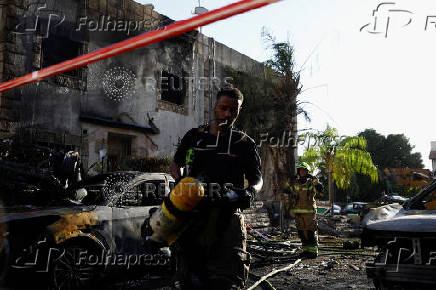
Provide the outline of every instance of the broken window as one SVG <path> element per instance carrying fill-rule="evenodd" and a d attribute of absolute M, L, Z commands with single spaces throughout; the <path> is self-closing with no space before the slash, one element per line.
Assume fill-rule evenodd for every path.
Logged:
<path fill-rule="evenodd" d="M 175 104 L 181 106 L 183 106 L 185 102 L 185 98 L 187 90 L 186 85 L 185 76 L 180 77 L 174 74 L 172 74 L 166 71 L 162 71 L 161 78 L 161 83 L 160 87 L 161 91 L 161 100 Z"/>
<path fill-rule="evenodd" d="M 436 210 L 436 188 L 434 188 L 422 196 L 417 198 L 417 199 L 412 202 L 411 209 L 420 210 Z"/>
<path fill-rule="evenodd" d="M 139 186 L 133 186 L 124 192 L 124 193 L 120 199 L 117 204 L 117 206 L 140 206 L 141 204 L 142 198 L 142 194 L 141 187 Z"/>
<path fill-rule="evenodd" d="M 436 210 L 436 183 L 434 182 L 427 187 L 423 189 L 420 193 L 413 197 L 405 203 L 406 208 L 412 210 Z"/>
<path fill-rule="evenodd" d="M 42 67 L 46 67 L 57 64 L 64 61 L 72 59 L 80 55 L 81 53 L 82 44 L 78 42 L 73 41 L 66 37 L 56 35 L 51 33 L 48 38 L 43 38 L 42 45 Z M 80 77 L 79 69 L 77 69 L 62 73 L 65 75 L 75 77 Z"/>
<path fill-rule="evenodd" d="M 165 181 L 161 180 L 150 180 L 142 184 L 142 205 L 145 206 L 160 205 L 162 202 L 165 196 L 168 192 L 166 192 L 166 186 Z"/>
<path fill-rule="evenodd" d="M 112 133 L 108 133 L 108 167 L 110 171 L 117 171 L 122 169 L 125 162 L 131 158 L 132 146 L 132 140 L 133 136 L 121 134 Z"/>

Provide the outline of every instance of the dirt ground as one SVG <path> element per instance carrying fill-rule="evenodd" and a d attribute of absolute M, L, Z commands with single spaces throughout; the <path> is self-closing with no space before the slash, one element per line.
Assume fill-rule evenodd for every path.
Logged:
<path fill-rule="evenodd" d="M 343 240 L 337 240 L 333 243 L 329 241 L 321 239 L 320 250 L 320 255 L 315 259 L 304 259 L 292 269 L 281 272 L 272 277 L 267 280 L 273 288 L 263 284 L 255 289 L 354 289 L 375 289 L 371 281 L 366 277 L 365 266 L 366 261 L 372 259 L 374 252 L 359 250 L 345 250 L 334 244 L 339 244 Z M 283 261 L 269 265 L 254 261 L 251 267 L 249 279 L 247 285 L 249 287 L 259 280 L 260 277 L 276 269 L 281 269 L 292 263 L 295 258 L 293 260 Z"/>
<path fill-rule="evenodd" d="M 281 272 L 267 279 L 268 282 L 260 284 L 256 289 L 375 289 L 371 281 L 366 277 L 365 264 L 368 260 L 372 259 L 376 252 L 359 249 L 347 250 L 343 248 L 343 241 L 358 241 L 358 239 L 341 238 L 328 236 L 320 236 L 320 253 L 317 259 L 304 259 L 290 270 Z M 299 247 L 299 240 L 295 238 L 284 243 L 278 242 L 274 248 L 274 250 L 266 249 L 277 253 L 284 252 L 281 254 L 270 254 L 262 255 L 263 248 L 259 246 L 260 243 L 252 239 L 249 243 L 252 256 L 252 263 L 246 289 L 250 287 L 263 276 L 277 269 L 281 269 L 293 263 L 298 259 Z M 112 290 L 119 289 L 133 290 L 140 289 L 157 289 L 166 290 L 170 289 L 171 277 L 169 272 L 165 276 L 138 276 L 130 278 L 124 277 L 123 281 L 119 280 L 109 284 L 107 288 Z"/>
<path fill-rule="evenodd" d="M 254 289 L 338 289 L 375 289 L 371 280 L 366 277 L 365 263 L 373 259 L 377 253 L 372 249 L 363 249 L 359 248 L 360 222 L 351 217 L 341 216 L 332 217 L 318 217 L 319 231 L 319 256 L 315 259 L 303 259 L 291 269 L 277 273 Z M 246 289 L 250 288 L 263 276 L 275 270 L 284 268 L 298 260 L 301 249 L 301 243 L 297 235 L 295 225 L 292 221 L 286 226 L 286 232 L 277 231 L 269 234 L 260 234 L 250 230 L 247 248 L 252 257 L 249 277 L 247 282 Z M 140 289 L 171 289 L 171 273 L 162 273 L 165 275 L 123 277 L 122 281 L 117 279 L 109 283 L 105 288 L 114 290 L 119 289 L 133 290 Z M 353 246 L 344 248 L 344 243 Z"/>

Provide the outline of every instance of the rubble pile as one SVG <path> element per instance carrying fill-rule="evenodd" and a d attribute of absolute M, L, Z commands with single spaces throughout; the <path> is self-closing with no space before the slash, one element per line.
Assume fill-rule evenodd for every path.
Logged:
<path fill-rule="evenodd" d="M 244 210 L 245 223 L 247 224 L 252 228 L 258 231 L 270 233 L 273 229 L 270 217 L 268 210 L 262 201 L 256 201 L 252 207 L 248 209 Z"/>
<path fill-rule="evenodd" d="M 322 234 L 345 238 L 359 238 L 362 231 L 360 223 L 360 216 L 346 216 L 342 215 L 326 216 L 318 215 L 318 223 L 319 233 Z"/>

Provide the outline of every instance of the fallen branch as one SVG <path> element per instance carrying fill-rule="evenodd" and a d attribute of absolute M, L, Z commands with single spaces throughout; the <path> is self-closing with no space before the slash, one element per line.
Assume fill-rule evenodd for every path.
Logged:
<path fill-rule="evenodd" d="M 299 259 L 294 262 L 294 263 L 289 265 L 285 267 L 271 272 L 266 275 L 262 276 L 260 280 L 257 281 L 257 282 L 247 289 L 247 290 L 251 290 L 258 286 L 261 283 L 268 278 L 273 276 L 280 272 L 286 271 L 292 268 L 302 261 Z"/>
<path fill-rule="evenodd" d="M 276 290 L 276 288 L 272 286 L 270 282 L 266 280 L 263 280 L 261 284 L 266 288 L 270 289 L 271 290 Z M 261 277 L 257 275 L 250 273 L 249 274 L 249 275 L 257 279 L 260 279 Z"/>

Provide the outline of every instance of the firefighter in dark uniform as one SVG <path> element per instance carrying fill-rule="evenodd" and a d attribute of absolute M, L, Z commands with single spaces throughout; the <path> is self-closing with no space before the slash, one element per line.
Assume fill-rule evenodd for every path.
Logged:
<path fill-rule="evenodd" d="M 317 232 L 318 228 L 316 217 L 316 210 L 317 210 L 315 198 L 316 194 L 322 192 L 323 188 L 316 178 L 308 173 L 309 166 L 304 162 L 298 164 L 297 169 L 297 181 L 293 184 L 287 184 L 287 187 L 284 192 L 290 194 L 291 206 L 291 212 L 294 214 L 299 237 L 300 237 L 302 244 L 302 256 L 309 258 L 316 258 L 318 254 L 318 236 Z"/>
<path fill-rule="evenodd" d="M 174 246 L 176 261 L 176 271 L 175 288 L 184 289 L 239 289 L 243 288 L 248 277 L 250 256 L 246 251 L 246 230 L 241 209 L 247 208 L 254 195 L 261 189 L 263 183 L 261 174 L 260 161 L 255 142 L 243 132 L 234 129 L 233 125 L 237 118 L 243 102 L 243 94 L 237 89 L 221 89 L 217 95 L 217 100 L 214 108 L 215 114 L 215 120 L 211 124 L 189 130 L 182 139 L 176 152 L 172 166 L 172 175 L 177 180 L 181 176 L 180 169 L 184 167 L 184 175 L 196 178 L 205 183 L 205 187 L 218 184 L 222 188 L 225 184 L 229 184 L 240 194 L 240 202 L 233 204 L 211 203 L 201 210 L 186 231 L 179 237 Z M 244 179 L 249 183 L 244 185 Z"/>

